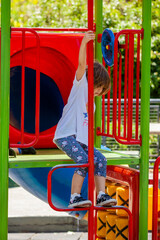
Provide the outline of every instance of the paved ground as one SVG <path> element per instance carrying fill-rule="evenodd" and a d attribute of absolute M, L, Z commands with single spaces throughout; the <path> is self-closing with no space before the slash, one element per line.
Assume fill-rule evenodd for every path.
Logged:
<path fill-rule="evenodd" d="M 78 232 L 80 233 L 68 232 L 66 233 L 45 233 L 37 234 L 33 233 L 21 234 L 9 234 L 8 239 L 9 240 L 87 240 L 88 238 L 88 234 L 86 233 Z"/>
<path fill-rule="evenodd" d="M 8 240 L 88 240 L 87 225 L 87 221 L 83 220 L 80 221 L 76 219 L 64 212 L 57 212 L 51 209 L 47 204 L 40 200 L 35 197 L 20 187 L 14 188 L 9 188 L 9 229 Z M 148 234 L 148 240 L 151 240 L 151 233 Z"/>
<path fill-rule="evenodd" d="M 33 233 L 21 234 L 9 234 L 8 239 L 9 240 L 88 240 L 88 234 L 86 233 L 80 232 L 78 233 L 68 232 L 66 233 L 45 233 L 37 234 Z M 151 235 L 149 232 L 148 240 L 151 240 Z"/>
<path fill-rule="evenodd" d="M 9 232 L 38 232 L 58 232 L 79 231 L 83 232 L 87 231 L 87 227 L 88 225 L 87 221 L 83 220 L 79 220 L 69 215 L 65 212 L 57 212 L 50 208 L 48 204 L 40 200 L 20 187 L 14 188 L 9 188 L 9 221 L 8 219 L 9 227 Z"/>
<path fill-rule="evenodd" d="M 9 217 L 22 217 L 27 216 L 25 217 L 38 216 L 68 216 L 68 214 L 64 212 L 58 212 L 51 209 L 49 205 L 44 202 L 28 192 L 21 187 L 16 187 L 12 188 L 9 188 Z"/>

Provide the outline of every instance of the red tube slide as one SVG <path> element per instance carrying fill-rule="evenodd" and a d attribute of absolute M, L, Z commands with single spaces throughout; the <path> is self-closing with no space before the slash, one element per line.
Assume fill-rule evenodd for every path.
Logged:
<path fill-rule="evenodd" d="M 52 33 L 39 33 L 40 41 L 40 136 L 35 148 L 53 148 L 54 146 L 53 139 L 56 126 L 61 116 L 63 108 L 67 101 L 73 82 L 75 73 L 78 63 L 78 59 L 79 49 L 83 35 L 83 34 L 68 33 L 64 34 Z M 21 92 L 22 58 L 22 33 L 13 31 L 11 38 L 11 63 L 10 94 L 10 144 L 20 142 L 21 136 L 20 130 L 21 128 Z M 31 33 L 26 32 L 25 37 L 24 63 L 25 69 L 25 92 L 24 125 L 24 130 L 25 134 L 24 137 L 25 143 L 29 143 L 34 139 L 35 127 L 35 97 L 36 75 L 36 37 Z"/>

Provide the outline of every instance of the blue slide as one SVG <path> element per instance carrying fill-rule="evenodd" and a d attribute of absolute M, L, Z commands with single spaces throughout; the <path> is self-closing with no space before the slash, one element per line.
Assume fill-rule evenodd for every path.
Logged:
<path fill-rule="evenodd" d="M 47 203 L 48 203 L 47 196 L 47 179 L 49 171 L 53 168 L 20 168 L 18 169 L 10 169 L 9 171 L 9 175 L 11 179 L 21 186 L 26 190 L 43 201 Z M 75 168 L 67 168 L 63 169 L 62 168 L 55 170 L 55 171 L 52 176 L 52 203 L 58 208 L 67 208 L 69 203 L 70 197 L 71 187 L 72 177 L 74 173 Z M 87 199 L 88 193 L 88 176 L 87 176 L 84 181 L 82 188 L 82 196 Z M 82 219 L 86 213 L 86 211 L 82 211 L 78 212 L 74 211 L 73 212 L 69 212 L 69 214 L 77 217 L 80 219 Z"/>
<path fill-rule="evenodd" d="M 43 201 L 47 203 L 48 203 L 47 194 L 47 180 L 49 171 L 53 168 L 48 167 L 50 168 L 25 168 L 9 169 L 9 175 L 11 179 L 21 186 L 26 190 Z M 59 168 L 54 171 L 52 175 L 52 203 L 58 208 L 67 208 L 69 203 L 71 190 L 72 177 L 74 173 L 75 168 Z M 81 192 L 82 196 L 83 197 L 87 199 L 88 197 L 88 173 L 84 181 Z M 69 212 L 69 214 L 79 218 L 79 220 L 83 218 L 87 211 L 82 211 L 78 212 L 76 211 L 72 211 L 74 212 Z M 104 146 L 101 146 L 101 149 L 111 151 L 110 149 Z"/>

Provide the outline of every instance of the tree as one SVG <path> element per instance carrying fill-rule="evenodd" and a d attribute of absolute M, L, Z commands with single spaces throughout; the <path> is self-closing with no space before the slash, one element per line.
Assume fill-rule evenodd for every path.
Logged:
<path fill-rule="evenodd" d="M 53 28 L 78 27 L 87 27 L 87 0 L 11 0 L 11 27 L 49 27 Z M 109 27 L 115 32 L 119 31 L 126 28 L 133 28 L 140 29 L 142 25 L 142 1 L 134 0 L 136 1 L 118 0 L 103 0 L 103 28 Z M 151 48 L 152 46 L 151 55 L 151 97 L 158 98 L 160 95 L 160 23 L 159 19 L 160 15 L 160 0 L 152 0 L 152 39 Z"/>

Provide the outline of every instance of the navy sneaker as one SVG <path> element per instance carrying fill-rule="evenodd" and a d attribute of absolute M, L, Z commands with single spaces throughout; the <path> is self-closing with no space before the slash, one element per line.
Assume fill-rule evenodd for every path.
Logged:
<path fill-rule="evenodd" d="M 92 203 L 90 200 L 87 200 L 80 196 L 75 196 L 72 201 L 71 199 L 70 202 L 68 206 L 69 208 L 82 207 L 89 207 L 93 204 Z"/>
<path fill-rule="evenodd" d="M 33 154 L 33 155 L 37 153 L 36 152 L 35 148 L 31 147 L 27 148 L 18 148 L 20 154 L 25 154 L 23 155 L 28 154 L 30 155 Z M 19 145 L 21 142 L 18 142 Z"/>
<path fill-rule="evenodd" d="M 32 147 L 28 147 L 30 148 L 19 148 L 21 149 L 21 153 L 24 154 L 34 154 L 32 155 L 36 154 L 36 150 Z"/>
<path fill-rule="evenodd" d="M 97 203 L 96 201 L 97 205 L 97 206 L 101 206 L 106 207 L 113 206 L 117 204 L 117 200 L 112 198 L 107 194 L 102 194 L 100 198 L 97 198 Z"/>

